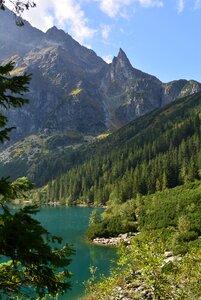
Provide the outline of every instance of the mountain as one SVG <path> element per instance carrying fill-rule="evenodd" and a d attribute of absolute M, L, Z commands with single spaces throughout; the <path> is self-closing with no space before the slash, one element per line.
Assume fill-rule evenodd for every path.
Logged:
<path fill-rule="evenodd" d="M 63 190 L 56 199 L 72 199 L 72 201 L 86 201 L 103 203 L 113 197 L 123 201 L 136 195 L 136 193 L 144 194 L 159 190 L 166 186 L 171 188 L 188 181 L 192 178 L 199 178 L 201 166 L 200 161 L 200 127 L 201 93 L 176 100 L 163 108 L 156 110 L 138 118 L 111 134 L 103 134 L 97 137 L 91 137 L 72 131 L 48 133 L 43 133 L 29 136 L 8 147 L 0 152 L 0 172 L 2 176 L 10 176 L 13 180 L 21 176 L 28 176 L 39 188 L 55 178 L 58 190 Z"/>
<path fill-rule="evenodd" d="M 4 12 L 0 12 L 0 57 L 0 62 L 5 63 L 11 60 L 15 62 L 15 68 L 11 75 L 21 74 L 25 71 L 32 74 L 32 79 L 29 92 L 27 96 L 30 100 L 30 104 L 25 106 L 21 109 L 9 112 L 10 125 L 15 125 L 17 129 L 12 136 L 12 141 L 34 134 L 61 132 L 71 130 L 88 135 L 93 135 L 117 129 L 132 120 L 156 108 L 161 107 L 183 96 L 195 93 L 201 90 L 201 84 L 195 81 L 180 80 L 167 83 L 163 83 L 155 77 L 133 68 L 123 50 L 119 50 L 118 56 L 114 58 L 111 64 L 106 63 L 91 50 L 79 44 L 70 35 L 59 29 L 52 27 L 45 33 L 33 27 L 27 22 L 22 28 L 15 25 L 13 14 L 8 9 Z"/>
<path fill-rule="evenodd" d="M 138 194 L 145 195 L 177 186 L 200 178 L 201 162 L 201 120 L 200 116 L 201 106 L 201 93 L 192 96 L 188 96 L 168 105 L 164 108 L 156 110 L 133 121 L 101 141 L 90 143 L 85 149 L 80 149 L 82 160 L 78 160 L 65 172 L 55 180 L 52 181 L 41 191 L 45 201 L 63 201 L 76 203 L 83 202 L 100 204 L 104 204 L 110 201 L 115 201 L 115 203 L 123 203 L 130 199 L 135 198 Z"/>

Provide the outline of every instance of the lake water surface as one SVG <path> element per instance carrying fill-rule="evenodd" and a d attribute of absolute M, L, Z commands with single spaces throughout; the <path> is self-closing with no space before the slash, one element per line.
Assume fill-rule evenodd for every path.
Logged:
<path fill-rule="evenodd" d="M 72 261 L 68 269 L 73 273 L 72 282 L 74 287 L 66 295 L 59 297 L 59 300 L 71 300 L 80 299 L 84 294 L 84 287 L 82 283 L 90 277 L 89 269 L 90 265 L 97 267 L 97 274 L 101 274 L 109 275 L 109 270 L 112 265 L 111 261 L 116 257 L 115 249 L 110 247 L 104 247 L 93 245 L 84 240 L 84 233 L 87 227 L 90 214 L 91 214 L 92 208 L 71 207 L 45 207 L 38 213 L 37 218 L 51 233 L 62 237 L 65 243 L 72 244 L 77 254 L 72 256 Z"/>

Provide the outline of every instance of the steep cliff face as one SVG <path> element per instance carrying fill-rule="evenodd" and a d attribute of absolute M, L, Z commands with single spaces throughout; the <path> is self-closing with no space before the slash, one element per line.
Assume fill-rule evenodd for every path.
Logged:
<path fill-rule="evenodd" d="M 142 72 L 132 67 L 125 53 L 120 49 L 118 56 L 114 58 L 108 69 L 106 74 L 101 83 L 101 91 L 104 96 L 104 102 L 108 116 L 107 119 L 107 126 L 117 128 L 128 122 L 133 119 L 161 105 L 162 83 L 155 77 L 148 74 Z"/>
<path fill-rule="evenodd" d="M 25 26 L 20 28 L 15 25 L 13 14 L 8 11 L 0 13 L 0 62 L 5 63 L 11 60 L 15 62 L 15 68 L 13 75 L 21 74 L 26 71 L 33 74 L 28 96 L 30 103 L 21 109 L 9 112 L 9 119 L 12 125 L 16 125 L 17 129 L 14 134 L 15 139 L 40 132 L 49 132 L 73 130 L 88 134 L 95 135 L 105 131 L 118 128 L 135 118 L 164 105 L 178 98 L 201 90 L 201 84 L 195 81 L 180 80 L 164 84 L 157 78 L 133 68 L 123 50 L 120 49 L 118 56 L 114 58 L 111 64 L 107 64 L 91 50 L 82 46 L 68 34 L 54 27 L 44 33 L 25 22 Z"/>

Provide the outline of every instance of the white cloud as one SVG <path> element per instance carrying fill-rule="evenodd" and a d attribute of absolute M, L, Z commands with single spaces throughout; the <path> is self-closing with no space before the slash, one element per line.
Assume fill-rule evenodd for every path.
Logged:
<path fill-rule="evenodd" d="M 93 29 L 88 26 L 88 20 L 85 16 L 84 12 L 81 8 L 77 1 L 73 0 L 52 0 L 52 1 L 54 7 L 55 17 L 59 26 L 64 28 L 65 24 L 71 25 L 70 26 L 70 30 L 73 35 L 78 41 L 82 42 L 86 39 L 88 38 L 92 38 L 96 30 Z"/>
<path fill-rule="evenodd" d="M 201 0 L 196 0 L 195 2 L 194 9 L 196 9 L 196 10 L 201 8 Z"/>
<path fill-rule="evenodd" d="M 122 7 L 130 5 L 133 1 L 134 0 L 101 0 L 100 2 L 100 6 L 101 10 L 105 13 L 110 17 L 114 17 L 118 14 Z"/>
<path fill-rule="evenodd" d="M 49 13 L 48 9 L 48 5 L 46 1 L 40 0 L 41 1 L 37 2 L 37 7 L 29 10 L 30 11 L 24 11 L 23 15 L 23 19 L 24 18 L 28 21 L 34 26 L 44 31 L 45 31 L 54 25 L 54 19 L 53 15 Z"/>
<path fill-rule="evenodd" d="M 106 25 L 102 26 L 101 34 L 104 40 L 107 40 L 111 31 L 112 27 L 109 25 Z"/>
<path fill-rule="evenodd" d="M 147 7 L 154 7 L 154 6 L 158 7 L 162 7 L 163 5 L 163 1 L 161 0 L 138 0 L 138 1 L 142 6 Z"/>
<path fill-rule="evenodd" d="M 98 0 L 100 3 L 100 7 L 102 11 L 112 18 L 116 17 L 119 13 L 120 16 L 121 14 L 122 9 L 134 3 L 139 3 L 141 6 L 146 7 L 154 7 L 152 6 L 161 7 L 163 6 L 163 0 Z"/>
<path fill-rule="evenodd" d="M 111 55 L 105 55 L 107 56 L 102 56 L 103 60 L 107 63 L 111 63 L 113 59 L 113 56 Z"/>
<path fill-rule="evenodd" d="M 185 7 L 185 1 L 183 0 L 178 0 L 177 5 L 177 9 L 178 13 L 182 13 Z"/>
<path fill-rule="evenodd" d="M 69 33 L 77 40 L 83 44 L 87 39 L 92 38 L 96 31 L 88 25 L 88 21 L 83 10 L 81 8 L 80 4 L 75 0 L 36 0 L 37 7 L 23 13 L 23 17 L 27 20 L 34 26 L 44 31 L 55 25 L 60 28 L 69 28 Z"/>

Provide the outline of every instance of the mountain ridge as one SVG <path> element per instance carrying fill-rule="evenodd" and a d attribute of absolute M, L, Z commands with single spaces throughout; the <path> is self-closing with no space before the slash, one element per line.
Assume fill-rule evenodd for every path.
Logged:
<path fill-rule="evenodd" d="M 6 28 L 0 31 L 0 39 L 2 43 L 0 47 L 0 62 L 5 63 L 11 60 L 15 61 L 16 65 L 12 75 L 18 75 L 24 72 L 33 73 L 29 91 L 26 96 L 30 99 L 30 104 L 17 111 L 11 111 L 8 115 L 11 126 L 16 126 L 17 130 L 12 133 L 12 140 L 16 141 L 29 135 L 39 133 L 72 130 L 88 135 L 97 135 L 101 133 L 117 129 L 134 119 L 156 108 L 162 107 L 178 98 L 200 91 L 201 87 L 200 82 L 180 80 L 164 83 L 154 76 L 143 72 L 133 67 L 121 47 L 118 54 L 109 65 L 93 51 L 81 45 L 68 34 L 54 26 L 45 33 L 31 26 L 27 21 L 21 29 L 16 26 L 11 13 L 7 10 L 6 12 L 0 12 L 0 28 Z"/>
<path fill-rule="evenodd" d="M 13 175 L 12 179 L 26 175 L 39 186 L 45 185 L 50 180 L 57 177 L 57 187 L 65 184 L 64 192 L 69 189 L 68 194 L 61 196 L 67 199 L 71 197 L 73 201 L 91 199 L 104 204 L 105 199 L 113 198 L 112 190 L 118 190 L 117 199 L 124 201 L 138 192 L 142 194 L 149 192 L 154 192 L 156 188 L 160 190 L 165 183 L 170 187 L 176 186 L 191 177 L 199 178 L 200 160 L 200 107 L 201 91 L 199 93 L 179 99 L 163 108 L 157 109 L 133 121 L 111 134 L 107 134 L 95 139 L 73 132 L 33 135 L 11 146 L 0 153 L 0 171 L 3 176 Z M 149 174 L 149 181 L 145 183 L 145 174 Z M 77 186 L 77 191 L 71 190 Z M 101 200 L 101 195 L 105 195 Z"/>

